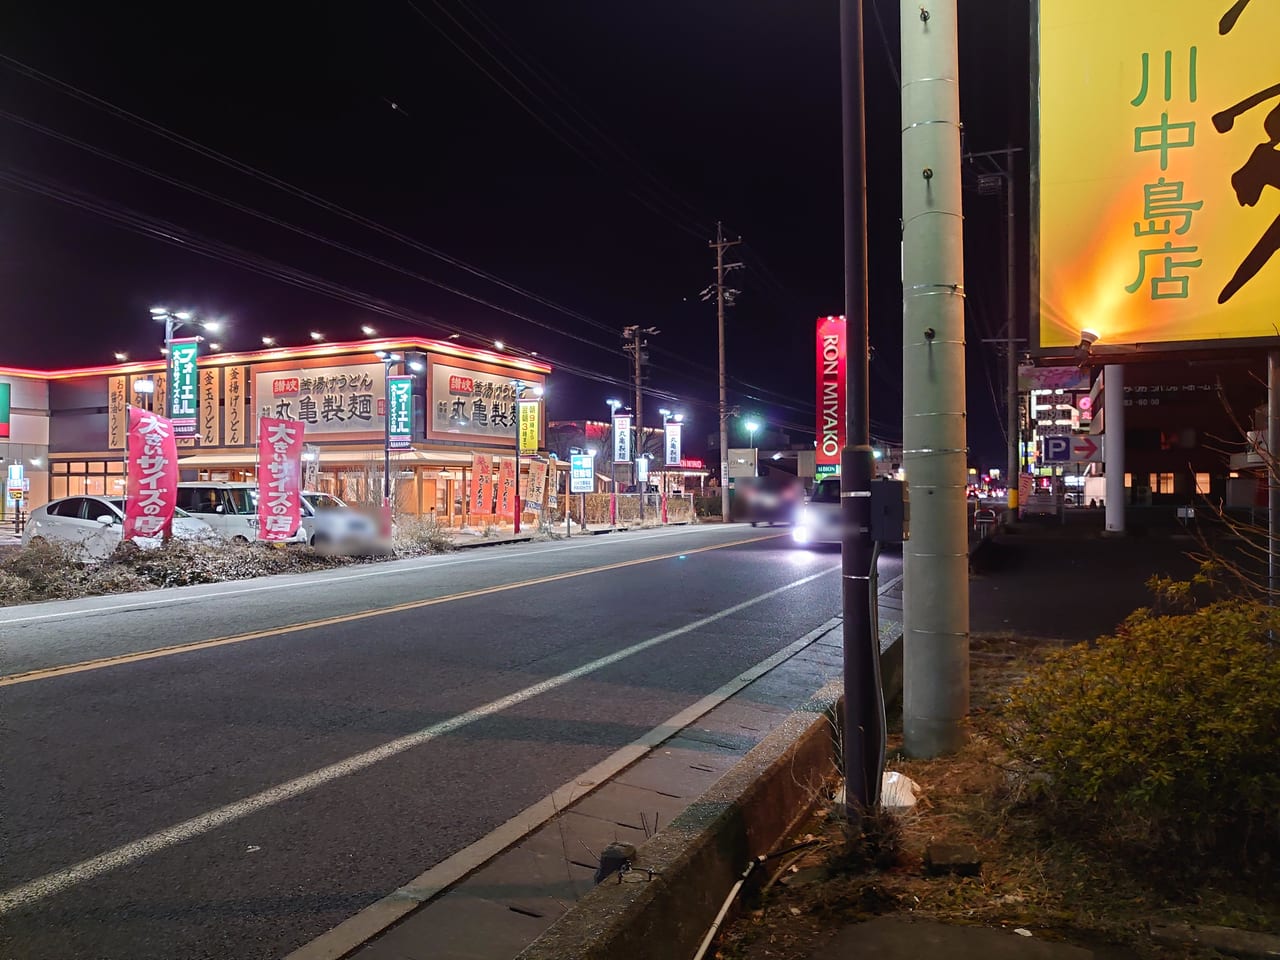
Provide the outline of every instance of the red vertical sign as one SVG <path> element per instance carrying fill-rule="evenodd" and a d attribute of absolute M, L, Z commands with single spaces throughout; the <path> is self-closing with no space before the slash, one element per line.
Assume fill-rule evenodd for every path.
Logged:
<path fill-rule="evenodd" d="M 514 459 L 504 458 L 499 465 L 498 482 L 497 512 L 498 516 L 514 520 L 515 512 L 515 466 Z"/>
<path fill-rule="evenodd" d="M 275 542 L 290 540 L 297 532 L 301 520 L 300 497 L 301 459 L 304 429 L 304 422 L 263 417 L 258 420 L 259 439 L 258 487 L 258 540 Z"/>
<path fill-rule="evenodd" d="M 127 442 L 128 450 L 126 514 L 123 529 L 123 540 L 135 537 L 152 537 L 170 534 L 176 501 L 178 474 L 176 441 L 172 423 L 169 419 L 129 405 Z"/>
<path fill-rule="evenodd" d="M 817 320 L 816 352 L 817 358 L 817 433 L 816 462 L 819 474 L 837 472 L 840 462 L 840 452 L 845 443 L 846 360 L 847 348 L 846 322 L 844 316 L 828 316 Z"/>

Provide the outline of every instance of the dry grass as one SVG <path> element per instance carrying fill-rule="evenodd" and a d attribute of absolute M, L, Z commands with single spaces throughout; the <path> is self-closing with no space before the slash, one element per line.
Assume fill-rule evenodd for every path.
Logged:
<path fill-rule="evenodd" d="M 844 825 L 827 811 L 804 829 L 824 842 L 790 864 L 762 891 L 759 885 L 743 903 L 737 920 L 722 932 L 715 955 L 727 960 L 797 960 L 810 957 L 842 926 L 878 915 L 895 913 L 959 924 L 1028 929 L 1039 938 L 1067 941 L 1096 950 L 1096 956 L 1147 960 L 1218 955 L 1156 945 L 1147 934 L 1149 923 L 1219 924 L 1272 932 L 1280 930 L 1280 898 L 1274 889 L 1255 897 L 1228 885 L 1191 890 L 1162 888 L 1159 876 L 1133 874 L 1092 847 L 1048 832 L 1030 806 L 1019 802 L 999 735 L 999 710 L 1006 691 L 1059 643 L 1000 636 L 974 638 L 971 653 L 971 735 L 966 747 L 954 756 L 932 760 L 909 760 L 896 755 L 901 730 L 891 731 L 889 768 L 907 775 L 922 788 L 918 808 L 911 816 L 891 818 L 881 831 L 897 850 L 893 863 L 882 869 L 864 867 L 865 858 L 845 842 Z M 926 845 L 936 842 L 971 842 L 984 861 L 980 877 L 927 877 L 922 866 Z"/>

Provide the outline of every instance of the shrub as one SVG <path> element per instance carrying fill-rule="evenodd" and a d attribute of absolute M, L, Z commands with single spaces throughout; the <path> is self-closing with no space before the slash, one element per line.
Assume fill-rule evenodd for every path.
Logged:
<path fill-rule="evenodd" d="M 34 601 L 75 597 L 82 594 L 85 564 L 78 560 L 74 551 L 60 543 L 36 540 L 9 555 L 0 566 L 0 572 L 25 582 L 25 600 Z"/>
<path fill-rule="evenodd" d="M 435 520 L 409 517 L 399 519 L 396 529 L 395 551 L 398 556 L 417 556 L 447 552 L 453 549 L 453 544 L 446 530 Z"/>
<path fill-rule="evenodd" d="M 1180 614 L 1158 615 L 1148 610 L 1137 611 L 1112 635 L 1056 653 L 1014 690 L 1006 711 L 1006 739 L 1015 757 L 1025 762 L 1035 784 L 1064 822 L 1086 827 L 1138 854 L 1166 853 L 1196 870 L 1195 855 L 1210 851 L 1234 853 L 1248 866 L 1262 866 L 1280 849 L 1280 655 L 1268 632 L 1280 628 L 1280 611 L 1249 601 L 1229 600 Z"/>

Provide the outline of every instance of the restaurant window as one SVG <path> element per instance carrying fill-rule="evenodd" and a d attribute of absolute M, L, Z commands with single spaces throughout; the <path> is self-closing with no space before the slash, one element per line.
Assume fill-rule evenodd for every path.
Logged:
<path fill-rule="evenodd" d="M 1132 486 L 1132 474 L 1127 472 L 1124 475 L 1124 487 L 1129 490 Z"/>
<path fill-rule="evenodd" d="M 1210 492 L 1210 485 L 1211 481 L 1210 474 L 1206 473 L 1195 473 L 1195 495 L 1208 496 Z"/>
<path fill-rule="evenodd" d="M 1174 493 L 1174 474 L 1170 473 L 1159 473 L 1157 476 L 1157 483 L 1155 492 L 1159 494 L 1170 494 Z"/>

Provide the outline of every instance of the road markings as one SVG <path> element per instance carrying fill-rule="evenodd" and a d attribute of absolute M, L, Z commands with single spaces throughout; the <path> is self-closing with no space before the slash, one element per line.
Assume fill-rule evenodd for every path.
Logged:
<path fill-rule="evenodd" d="M 202 585 L 211 589 L 206 592 L 198 592 L 201 588 L 175 588 L 174 595 L 153 599 L 130 599 L 126 596 L 123 602 L 82 609 L 8 618 L 0 610 L 0 627 L 56 619 L 116 612 L 134 612 L 150 608 L 301 587 L 320 586 L 380 577 L 388 577 L 430 569 L 437 569 L 481 562 L 490 563 L 529 558 L 526 551 L 516 553 L 487 554 L 471 558 L 446 560 L 441 557 L 416 558 L 423 562 L 401 561 L 395 566 L 365 572 L 332 576 L 321 575 L 299 580 L 296 574 L 269 578 L 278 581 L 263 585 L 222 590 L 216 589 L 226 583 Z M 575 539 L 571 545 L 538 548 L 538 556 L 602 544 L 634 543 L 692 532 L 694 528 L 681 528 L 675 531 L 632 536 L 620 541 L 601 536 Z M 726 546 L 753 541 L 730 541 Z M 720 532 L 722 528 L 708 528 L 707 532 Z"/>
<path fill-rule="evenodd" d="M 29 671 L 0 677 L 0 687 L 36 681 L 207 649 L 347 623 L 468 599 L 639 565 L 757 542 L 771 537 L 752 538 L 608 564 L 431 598 L 229 636 L 173 645 Z"/>
<path fill-rule="evenodd" d="M 680 627 L 637 643 L 473 709 L 221 807 L 0 893 L 1 916 L 200 836 L 427 743 L 669 641 L 729 617 L 840 569 L 837 565 L 789 583 Z"/>
<path fill-rule="evenodd" d="M 378 901 L 286 956 L 283 960 L 339 960 L 450 887 L 600 787 L 660 745 L 765 674 L 839 627 L 840 618 L 832 619 L 753 666 L 560 787 L 481 838 L 443 860 Z"/>

